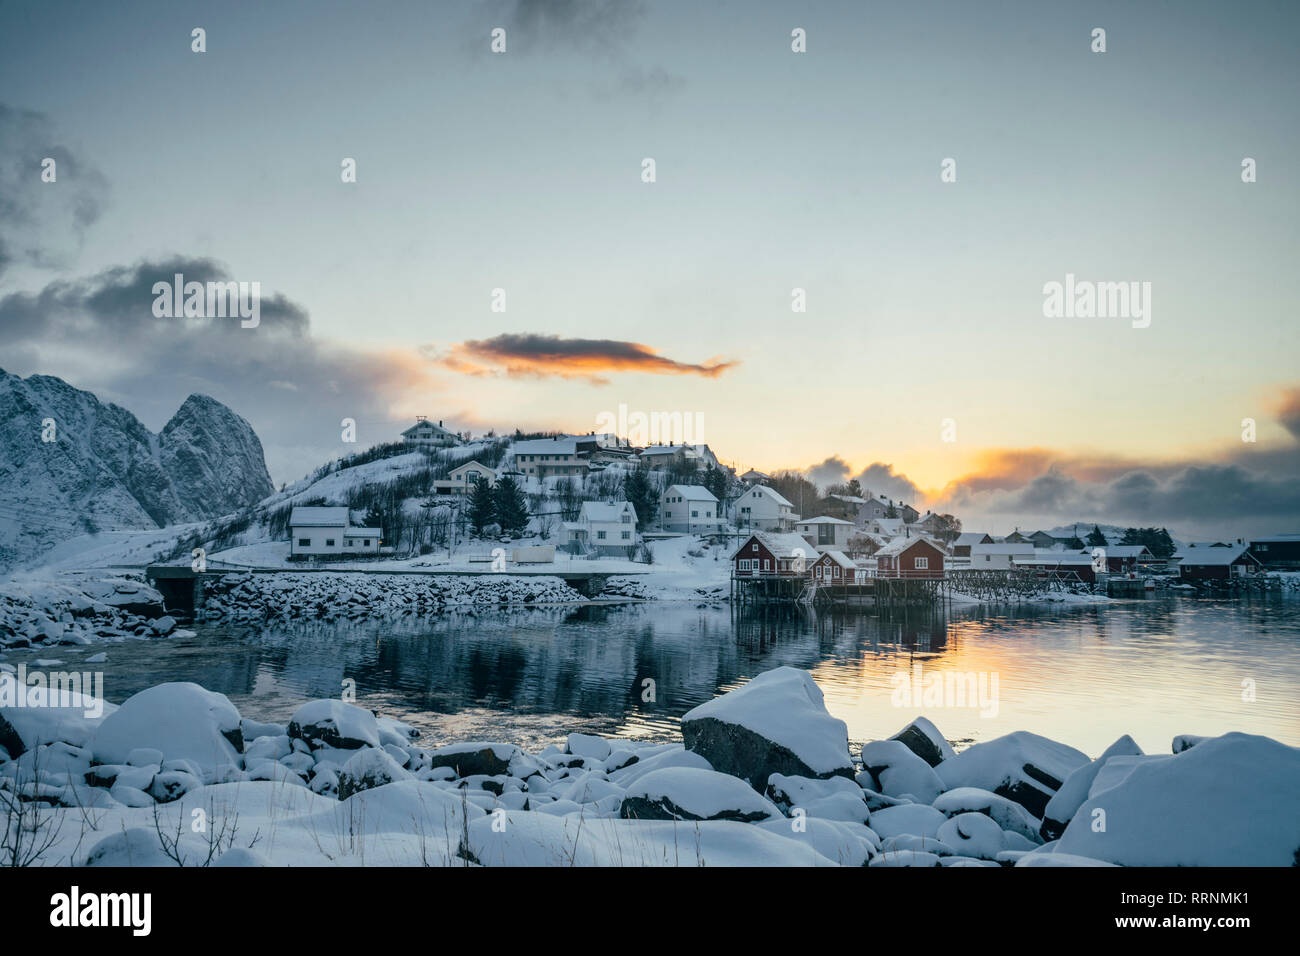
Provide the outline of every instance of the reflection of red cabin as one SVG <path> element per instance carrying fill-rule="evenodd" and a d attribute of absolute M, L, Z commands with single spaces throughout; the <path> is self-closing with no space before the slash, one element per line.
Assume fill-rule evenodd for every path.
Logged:
<path fill-rule="evenodd" d="M 894 540 L 876 553 L 877 565 L 876 577 L 884 578 L 940 579 L 944 577 L 944 552 L 929 540 L 922 538 L 900 538 Z"/>

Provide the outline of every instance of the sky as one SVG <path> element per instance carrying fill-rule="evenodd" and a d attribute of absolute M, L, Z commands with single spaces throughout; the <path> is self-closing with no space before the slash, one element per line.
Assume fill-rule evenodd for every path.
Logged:
<path fill-rule="evenodd" d="M 1292 47 L 1300 12 L 1295 2 L 710 3 L 514 0 L 474 2 L 80 3 L 0 0 L 0 369 L 56 375 L 130 409 L 157 430 L 192 391 L 222 400 L 255 425 L 277 484 L 358 447 L 341 442 L 341 419 L 355 419 L 359 446 L 392 439 L 419 413 L 461 429 L 589 430 L 617 411 L 682 413 L 722 459 L 744 470 L 804 469 L 823 483 L 848 478 L 997 533 L 1076 520 L 1166 526 L 1188 538 L 1300 530 L 1300 349 L 1294 280 L 1300 241 L 1300 62 Z M 153 316 L 153 284 L 175 275 L 261 283 L 261 324 Z M 1085 281 L 1150 283 L 1147 317 L 1046 317 L 1044 287 L 1069 276 Z M 45 157 L 57 160 L 56 182 L 40 179 Z M 505 53 L 490 50 L 493 29 L 505 29 Z M 343 160 L 356 160 L 356 182 L 343 182 Z M 805 31 L 806 53 L 791 50 L 794 29 Z M 1243 159 L 1254 159 L 1255 182 L 1242 182 Z M 193 52 L 193 29 L 205 30 L 206 51 Z"/>

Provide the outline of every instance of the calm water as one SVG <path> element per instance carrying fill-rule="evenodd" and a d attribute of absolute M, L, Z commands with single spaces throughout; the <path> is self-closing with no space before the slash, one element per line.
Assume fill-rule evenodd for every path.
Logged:
<path fill-rule="evenodd" d="M 1061 740 L 1094 755 L 1125 732 L 1149 752 L 1167 752 L 1173 735 L 1248 731 L 1300 746 L 1300 598 L 1272 596 L 1249 601 L 1173 597 L 1080 608 L 972 610 L 885 620 L 872 613 L 830 614 L 795 611 L 742 614 L 723 607 L 668 604 L 501 611 L 447 615 L 406 624 L 306 625 L 281 628 L 197 624 L 197 637 L 38 652 L 74 667 L 81 658 L 107 649 L 104 690 L 115 703 L 162 680 L 191 680 L 230 696 L 246 718 L 284 721 L 302 700 L 339 695 L 343 678 L 355 679 L 359 703 L 420 726 L 424 743 L 486 737 L 538 748 L 572 730 L 678 740 L 677 718 L 689 708 L 770 668 L 787 663 L 813 672 L 832 713 L 845 720 L 855 743 L 893 734 L 918 712 L 929 716 L 951 741 L 980 741 L 1020 728 Z M 894 706 L 892 677 L 919 662 L 923 673 L 997 674 L 997 713 L 973 707 Z M 655 703 L 641 701 L 646 678 L 655 683 Z M 1254 681 L 1255 701 L 1243 702 L 1243 680 Z"/>

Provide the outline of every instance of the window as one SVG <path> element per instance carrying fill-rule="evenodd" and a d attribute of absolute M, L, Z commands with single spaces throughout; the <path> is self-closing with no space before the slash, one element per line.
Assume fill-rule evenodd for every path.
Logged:
<path fill-rule="evenodd" d="M 750 559 L 738 559 L 738 570 L 746 571 L 750 569 Z"/>
<path fill-rule="evenodd" d="M 331 547 L 335 546 L 335 539 L 326 539 L 325 544 L 326 547 Z"/>
<path fill-rule="evenodd" d="M 631 523 L 631 515 L 625 512 L 622 516 L 622 523 L 626 524 Z"/>
<path fill-rule="evenodd" d="M 698 510 L 692 510 L 691 513 L 691 517 L 695 518 L 699 518 L 699 514 Z"/>
<path fill-rule="evenodd" d="M 369 546 L 370 544 L 370 539 L 366 538 L 363 542 L 364 546 Z"/>
<path fill-rule="evenodd" d="M 753 552 L 757 552 L 759 549 L 759 547 L 757 543 L 756 543 L 752 545 L 751 550 Z"/>
<path fill-rule="evenodd" d="M 770 559 L 765 558 L 763 561 L 763 570 L 765 571 L 770 570 Z"/>
<path fill-rule="evenodd" d="M 629 531 L 624 531 L 620 533 L 623 540 L 629 540 L 631 536 Z"/>
<path fill-rule="evenodd" d="M 307 538 L 298 538 L 298 547 L 311 547 L 311 539 Z"/>
<path fill-rule="evenodd" d="M 354 543 L 352 539 L 345 539 L 345 547 L 352 547 Z"/>
<path fill-rule="evenodd" d="M 928 569 L 928 558 L 922 557 L 914 558 L 914 569 Z"/>
<path fill-rule="evenodd" d="M 597 531 L 597 538 L 601 540 L 606 539 L 606 531 L 602 530 Z"/>

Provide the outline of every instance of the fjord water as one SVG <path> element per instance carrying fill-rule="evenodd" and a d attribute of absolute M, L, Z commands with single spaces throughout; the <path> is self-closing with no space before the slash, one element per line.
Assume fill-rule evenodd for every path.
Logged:
<path fill-rule="evenodd" d="M 966 609 L 883 617 L 871 612 L 829 613 L 790 609 L 745 614 L 725 606 L 677 603 L 479 611 L 392 622 L 268 625 L 196 623 L 197 636 L 110 645 L 104 670 L 106 696 L 115 703 L 158 682 L 188 680 L 225 694 L 251 719 L 285 721 L 303 700 L 339 696 L 351 679 L 358 703 L 421 728 L 423 745 L 470 739 L 506 740 L 534 749 L 577 731 L 676 741 L 680 714 L 770 668 L 789 664 L 812 672 L 832 713 L 847 722 L 853 743 L 889 736 L 922 712 L 957 746 L 1024 729 L 1073 745 L 1094 756 L 1125 732 L 1150 753 L 1167 753 L 1175 734 L 1216 735 L 1237 729 L 1300 746 L 1300 598 L 1276 595 L 1251 600 L 1164 597 L 1091 606 Z M 919 663 L 921 675 L 968 675 L 991 691 L 996 674 L 996 708 L 950 699 L 945 706 L 900 700 L 898 674 L 911 676 Z M 59 649 L 67 667 L 105 647 Z"/>

